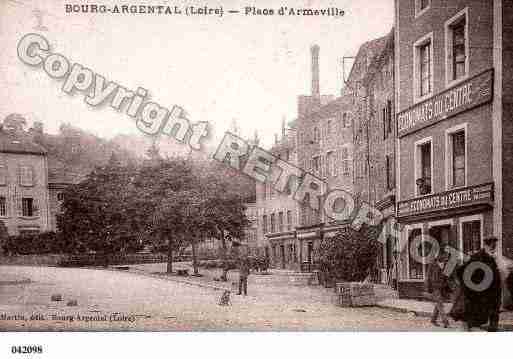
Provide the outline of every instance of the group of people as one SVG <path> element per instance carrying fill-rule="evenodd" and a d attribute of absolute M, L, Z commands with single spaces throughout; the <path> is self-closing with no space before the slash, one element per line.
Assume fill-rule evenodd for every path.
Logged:
<path fill-rule="evenodd" d="M 469 259 L 459 266 L 451 273 L 447 274 L 446 267 L 449 261 L 449 253 L 443 252 L 429 265 L 426 278 L 426 290 L 435 304 L 431 319 L 432 324 L 438 326 L 438 319 L 440 318 L 444 327 L 449 327 L 449 316 L 455 321 L 461 321 L 465 330 L 470 331 L 474 328 L 480 327 L 488 323 L 488 331 L 497 331 L 499 324 L 499 315 L 501 308 L 503 296 L 503 287 L 511 294 L 513 290 L 513 272 L 500 270 L 496 257 L 497 244 L 498 240 L 494 237 L 485 238 L 483 248 L 471 255 Z M 453 305 L 449 313 L 444 311 L 444 303 L 445 299 L 452 299 Z"/>

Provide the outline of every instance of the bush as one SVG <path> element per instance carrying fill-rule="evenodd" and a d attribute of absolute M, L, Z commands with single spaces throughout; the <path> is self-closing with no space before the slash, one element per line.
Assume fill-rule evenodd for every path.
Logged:
<path fill-rule="evenodd" d="M 322 241 L 318 250 L 319 266 L 321 277 L 326 284 L 332 284 L 337 281 L 354 282 L 364 281 L 376 266 L 376 261 L 381 245 L 377 240 L 381 230 L 381 226 L 377 226 L 371 227 L 364 225 L 358 232 L 349 227 L 330 238 L 326 238 Z"/>
<path fill-rule="evenodd" d="M 3 249 L 6 254 L 13 255 L 24 255 L 53 254 L 62 253 L 65 248 L 63 241 L 59 238 L 55 232 L 44 232 L 37 234 L 28 234 L 13 236 L 9 236 L 4 242 Z"/>

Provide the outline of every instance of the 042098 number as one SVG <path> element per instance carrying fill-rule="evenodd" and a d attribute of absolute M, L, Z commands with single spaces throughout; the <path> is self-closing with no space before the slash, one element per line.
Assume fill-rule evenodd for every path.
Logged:
<path fill-rule="evenodd" d="M 40 345 L 23 345 L 19 346 L 12 346 L 11 349 L 12 354 L 42 354 L 43 352 L 43 347 Z"/>

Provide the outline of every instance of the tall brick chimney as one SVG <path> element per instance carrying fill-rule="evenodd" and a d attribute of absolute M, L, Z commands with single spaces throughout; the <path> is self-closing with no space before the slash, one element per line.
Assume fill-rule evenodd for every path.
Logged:
<path fill-rule="evenodd" d="M 316 44 L 311 46 L 311 61 L 312 81 L 311 96 L 313 97 L 320 98 L 319 72 L 319 55 L 320 47 Z"/>

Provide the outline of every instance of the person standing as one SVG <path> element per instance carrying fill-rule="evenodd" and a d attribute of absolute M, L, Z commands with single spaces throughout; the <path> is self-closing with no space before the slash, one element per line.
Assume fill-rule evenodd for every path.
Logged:
<path fill-rule="evenodd" d="M 431 319 L 431 323 L 436 326 L 438 326 L 438 317 L 442 318 L 443 326 L 446 328 L 450 327 L 447 315 L 444 308 L 444 296 L 449 287 L 448 277 L 443 273 L 448 259 L 447 253 L 442 253 L 429 265 L 426 282 L 427 292 L 430 293 L 431 298 L 434 302 L 434 307 Z"/>
<path fill-rule="evenodd" d="M 464 328 L 469 331 L 474 327 L 478 327 L 487 323 L 489 324 L 488 331 L 497 331 L 499 322 L 499 314 L 501 303 L 502 291 L 500 274 L 497 263 L 494 257 L 498 241 L 496 237 L 489 237 L 484 239 L 484 247 L 480 250 L 472 255 L 469 260 L 460 267 L 457 272 L 463 294 L 463 314 L 461 319 L 464 323 Z"/>
<path fill-rule="evenodd" d="M 245 297 L 247 294 L 247 283 L 248 277 L 250 273 L 249 261 L 248 258 L 244 257 L 240 259 L 239 268 L 239 286 L 238 295 L 244 294 Z"/>

